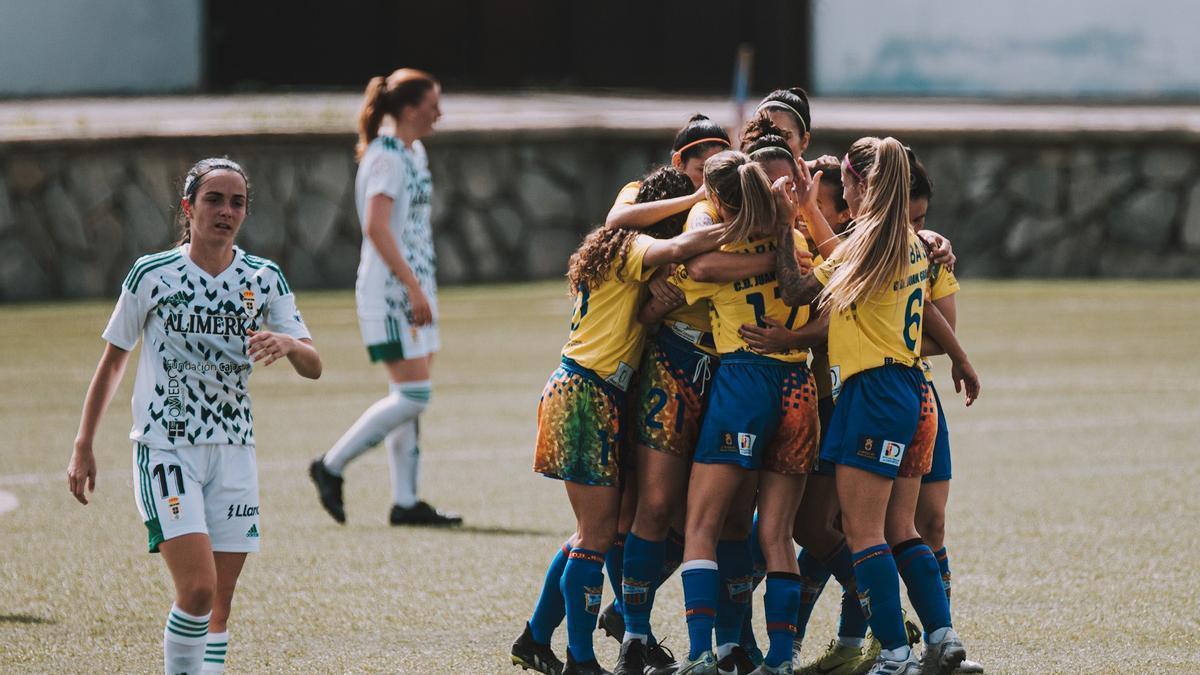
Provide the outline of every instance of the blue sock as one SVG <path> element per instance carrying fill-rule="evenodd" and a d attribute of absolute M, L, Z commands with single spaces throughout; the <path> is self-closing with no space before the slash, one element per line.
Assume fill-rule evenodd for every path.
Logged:
<path fill-rule="evenodd" d="M 660 586 L 664 582 L 679 568 L 682 563 L 684 548 L 684 535 L 678 532 L 673 529 L 669 529 L 665 545 L 664 554 L 662 576 L 658 583 Z"/>
<path fill-rule="evenodd" d="M 926 635 L 938 629 L 952 626 L 949 605 L 942 582 L 941 572 L 937 560 L 929 547 L 919 537 L 902 543 L 893 549 L 896 565 L 908 591 L 908 596 L 919 618 Z"/>
<path fill-rule="evenodd" d="M 609 580 L 614 593 L 614 607 L 618 613 L 624 614 L 622 600 L 623 595 L 622 586 L 625 544 L 627 534 L 617 533 L 614 537 L 611 545 L 605 556 L 605 566 Z"/>
<path fill-rule="evenodd" d="M 793 644 L 796 633 L 795 618 L 799 609 L 801 590 L 801 580 L 799 575 L 781 572 L 771 572 L 767 575 L 764 601 L 769 648 L 764 660 L 765 665 L 774 668 L 786 661 L 791 661 Z"/>
<path fill-rule="evenodd" d="M 799 607 L 796 622 L 796 638 L 802 641 L 806 633 L 806 628 L 816 604 L 831 574 L 828 570 L 815 555 L 804 548 L 797 557 L 800 575 L 800 594 Z"/>
<path fill-rule="evenodd" d="M 833 553 L 826 557 L 823 563 L 843 588 L 838 636 L 859 639 L 865 638 L 868 626 L 858 599 L 852 556 L 843 539 Z"/>
<path fill-rule="evenodd" d="M 944 546 L 934 553 L 938 563 L 941 572 L 942 582 L 948 604 L 950 603 L 952 586 L 951 573 L 948 558 L 948 552 Z"/>
<path fill-rule="evenodd" d="M 879 544 L 853 554 L 853 561 L 858 598 L 863 612 L 875 636 L 880 642 L 883 649 L 899 649 L 908 645 L 906 632 L 902 618 L 897 567 L 887 544 Z"/>
<path fill-rule="evenodd" d="M 706 652 L 712 651 L 712 635 L 721 583 L 717 562 L 708 560 L 691 560 L 681 566 L 681 574 L 684 592 L 686 617 L 690 645 L 689 658 L 696 659 Z"/>
<path fill-rule="evenodd" d="M 529 622 L 533 639 L 540 644 L 549 644 L 555 629 L 562 621 L 565 615 L 565 607 L 560 584 L 571 548 L 569 542 L 564 543 L 552 560 L 547 570 L 541 592 Z"/>
<path fill-rule="evenodd" d="M 657 586 L 661 576 L 666 542 L 645 540 L 630 532 L 627 537 L 624 549 L 624 559 L 622 589 L 626 632 L 646 635 L 650 635 L 651 614 Z"/>
<path fill-rule="evenodd" d="M 750 540 L 750 545 L 753 564 L 752 578 L 754 591 L 758 588 L 766 576 L 766 561 L 757 535 L 758 521 L 757 510 L 754 515 Z M 747 603 L 743 618 L 741 633 L 739 644 L 753 656 L 760 651 L 757 642 L 753 629 L 753 592 Z"/>
<path fill-rule="evenodd" d="M 569 652 L 576 662 L 587 662 L 595 659 L 592 640 L 603 595 L 604 575 L 604 555 L 598 552 L 577 547 L 571 551 L 562 576 L 561 585 L 562 595 L 565 601 Z"/>
<path fill-rule="evenodd" d="M 719 541 L 716 548 L 716 554 L 721 582 L 721 591 L 718 597 L 717 612 L 715 620 L 715 643 L 718 647 L 730 644 L 739 644 L 742 634 L 743 622 L 753 590 L 753 561 L 749 539 Z"/>

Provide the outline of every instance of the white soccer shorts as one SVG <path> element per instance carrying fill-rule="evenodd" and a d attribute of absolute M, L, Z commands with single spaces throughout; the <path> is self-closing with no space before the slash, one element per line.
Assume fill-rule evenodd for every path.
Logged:
<path fill-rule="evenodd" d="M 147 528 L 149 552 L 157 552 L 160 543 L 185 534 L 202 533 L 210 535 L 213 552 L 258 552 L 260 545 L 259 494 L 255 450 L 253 446 L 235 445 L 204 445 L 165 450 L 134 443 L 133 455 L 134 496 L 140 515 Z"/>

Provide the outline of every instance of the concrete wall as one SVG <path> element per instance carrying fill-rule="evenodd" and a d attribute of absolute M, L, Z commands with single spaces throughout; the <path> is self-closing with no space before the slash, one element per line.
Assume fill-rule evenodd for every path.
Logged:
<path fill-rule="evenodd" d="M 1200 5 L 1190 0 L 1145 0 L 1134 4 L 1123 0 L 1011 0 L 996 2 L 952 0 L 869 0 L 856 2 L 814 0 L 814 88 L 821 96 L 886 94 L 1019 97 L 1029 95 L 1055 97 L 1094 96 L 1153 99 L 1165 96 L 1200 97 L 1200 43 L 1195 38 L 1195 28 L 1200 20 Z"/>
<path fill-rule="evenodd" d="M 11 144 L 0 155 L 0 300 L 113 296 L 134 258 L 170 246 L 178 234 L 171 220 L 181 177 L 198 157 L 227 153 L 245 165 L 253 183 L 251 212 L 239 240 L 244 249 L 278 260 L 296 288 L 351 288 L 361 240 L 353 204 L 352 136 L 341 134 L 209 139 L 197 138 Z M 1194 138 L 1068 137 L 941 133 L 904 138 L 915 146 L 932 171 L 936 193 L 928 224 L 953 238 L 963 277 L 1200 277 L 1200 142 Z M 601 222 L 618 188 L 665 155 L 663 132 L 557 131 L 440 133 L 429 142 L 434 184 L 434 223 L 441 281 L 451 283 L 540 279 L 562 274 L 571 251 L 593 224 Z M 828 132 L 810 154 L 841 152 L 858 133 Z"/>
<path fill-rule="evenodd" d="M 195 90 L 200 84 L 202 73 L 202 8 L 200 0 L 121 0 L 117 2 L 86 2 L 79 0 L 0 0 L 0 96 L 62 95 L 100 93 L 151 93 Z"/>

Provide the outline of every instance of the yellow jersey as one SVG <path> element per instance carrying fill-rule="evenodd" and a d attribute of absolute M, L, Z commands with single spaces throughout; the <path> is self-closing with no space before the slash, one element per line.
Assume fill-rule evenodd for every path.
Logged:
<path fill-rule="evenodd" d="M 641 185 L 641 181 L 631 181 L 621 188 L 614 202 L 613 206 L 622 205 L 630 205 L 634 204 Z"/>
<path fill-rule="evenodd" d="M 915 233 L 908 232 L 907 264 L 899 277 L 870 297 L 858 301 L 847 310 L 831 316 L 828 339 L 828 351 L 834 395 L 840 390 L 840 384 L 855 374 L 876 367 L 895 364 L 912 367 L 919 365 L 922 333 L 922 313 L 927 292 L 929 267 L 924 245 Z M 813 275 L 825 286 L 839 263 L 832 257 L 813 269 Z"/>
<path fill-rule="evenodd" d="M 678 284 L 690 304 L 706 299 L 711 307 L 717 353 L 724 354 L 750 350 L 738 331 L 743 324 L 765 325 L 761 319 L 768 317 L 780 322 L 790 329 L 804 325 L 809 320 L 809 306 L 789 307 L 781 299 L 775 272 L 770 272 L 730 283 L 698 282 L 686 277 L 686 271 L 681 268 L 673 282 Z M 768 252 L 777 249 L 774 236 L 724 246 L 721 251 L 744 254 L 752 254 Z M 806 349 L 766 355 L 772 358 L 791 363 L 806 362 L 809 354 Z M 803 235 L 793 230 L 796 247 L 808 250 Z"/>
<path fill-rule="evenodd" d="M 930 265 L 929 272 L 929 301 L 936 301 L 957 293 L 960 289 L 960 285 L 952 271 L 939 264 Z M 921 366 L 925 377 L 928 382 L 933 382 L 932 367 L 929 358 L 921 358 Z"/>
<path fill-rule="evenodd" d="M 711 355 L 717 355 L 717 350 L 713 345 L 713 329 L 708 302 L 704 300 L 694 302 L 689 298 L 688 303 L 670 311 L 664 316 L 662 324 L 664 328 L 670 329 L 702 350 Z M 684 231 L 717 222 L 719 217 L 714 206 L 706 199 L 694 205 L 690 210 L 684 226 Z M 673 278 L 678 279 L 682 273 L 682 266 L 677 266 Z"/>
<path fill-rule="evenodd" d="M 569 337 L 561 355 L 593 371 L 601 378 L 622 390 L 627 390 L 641 356 L 645 334 L 644 328 L 637 319 L 637 314 L 648 292 L 644 284 L 656 268 L 643 266 L 645 252 L 658 240 L 648 235 L 638 235 L 630 243 L 619 281 L 616 267 L 611 268 L 603 282 L 593 289 L 579 289 L 575 296 Z"/>

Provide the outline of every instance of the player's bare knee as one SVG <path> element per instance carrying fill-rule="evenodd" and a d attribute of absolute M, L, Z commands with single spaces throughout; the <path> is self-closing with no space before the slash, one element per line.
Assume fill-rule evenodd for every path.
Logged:
<path fill-rule="evenodd" d="M 176 604 L 184 611 L 190 614 L 197 615 L 208 614 L 213 608 L 215 594 L 215 581 L 204 579 L 190 579 L 177 586 L 176 591 Z"/>
<path fill-rule="evenodd" d="M 932 549 L 936 550 L 942 548 L 944 542 L 945 532 L 945 517 L 943 513 L 932 513 L 930 514 L 919 514 L 918 520 L 916 524 L 916 528 L 921 537 Z"/>

